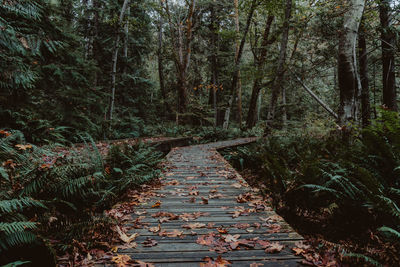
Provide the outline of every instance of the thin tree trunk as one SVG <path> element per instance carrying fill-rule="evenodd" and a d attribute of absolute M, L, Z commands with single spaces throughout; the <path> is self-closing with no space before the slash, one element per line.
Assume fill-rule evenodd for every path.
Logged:
<path fill-rule="evenodd" d="M 212 78 L 212 82 L 214 86 L 214 87 L 209 90 L 212 90 L 212 101 L 214 112 L 214 127 L 218 126 L 217 125 L 218 118 L 217 97 L 217 93 L 219 81 L 218 76 L 218 55 L 217 57 L 218 49 L 218 35 L 217 31 L 220 24 L 216 21 L 216 17 L 214 5 L 211 8 L 211 26 L 210 24 L 211 36 L 212 48 L 213 50 L 211 60 Z"/>
<path fill-rule="evenodd" d="M 285 14 L 285 18 L 283 26 L 283 30 L 282 37 L 280 45 L 280 53 L 277 66 L 276 73 L 273 83 L 272 88 L 272 94 L 267 116 L 267 129 L 266 134 L 269 131 L 270 125 L 273 120 L 275 116 L 276 105 L 279 95 L 281 86 L 280 84 L 283 80 L 285 69 L 284 67 L 287 55 L 287 47 L 288 43 L 289 35 L 290 20 L 292 12 L 292 0 L 286 0 Z"/>
<path fill-rule="evenodd" d="M 361 89 L 361 103 L 362 123 L 363 127 L 370 125 L 371 114 L 370 101 L 369 81 L 368 72 L 368 54 L 366 41 L 365 36 L 365 29 L 363 23 L 363 21 L 360 27 L 359 40 L 359 63 L 360 67 Z"/>
<path fill-rule="evenodd" d="M 267 47 L 270 42 L 269 37 L 271 26 L 275 16 L 269 15 L 266 24 L 264 32 L 263 37 L 260 54 L 257 61 L 257 67 L 256 76 L 253 85 L 252 93 L 249 108 L 247 119 L 247 128 L 251 128 L 255 126 L 256 120 L 257 101 L 259 98 L 259 94 L 264 73 L 264 67 L 268 50 Z"/>
<path fill-rule="evenodd" d="M 158 49 L 157 53 L 158 59 L 158 69 L 160 88 L 161 93 L 166 110 L 168 113 L 172 113 L 172 111 L 167 101 L 167 95 L 165 86 L 164 73 L 163 57 L 162 53 L 163 41 L 163 22 L 161 14 L 160 16 L 158 30 Z"/>
<path fill-rule="evenodd" d="M 336 119 L 338 119 L 339 118 L 337 114 L 321 99 L 309 88 L 305 85 L 299 77 L 293 73 L 293 74 L 297 80 L 302 86 L 306 91 L 308 93 L 325 109 L 328 113 Z"/>
<path fill-rule="evenodd" d="M 390 16 L 391 6 L 391 0 L 380 0 L 379 4 L 379 8 L 381 27 L 381 44 L 382 48 L 383 82 L 383 104 L 389 109 L 395 111 L 398 109 L 397 104 L 396 81 L 395 80 L 395 63 L 396 39 L 395 34 L 391 28 Z"/>
<path fill-rule="evenodd" d="M 125 36 L 124 45 L 124 56 L 126 61 L 128 60 L 128 56 L 129 40 L 129 20 L 127 20 L 124 27 Z M 130 6 L 128 6 L 127 11 L 127 15 L 129 18 L 130 14 Z"/>
<path fill-rule="evenodd" d="M 239 125 L 239 127 L 241 127 L 242 119 L 242 109 L 241 88 L 241 77 L 240 68 L 237 74 L 237 81 L 235 87 L 236 87 L 237 107 L 237 117 Z M 240 46 L 240 35 L 239 14 L 239 7 L 238 0 L 234 0 L 235 16 L 235 21 L 236 41 L 236 45 L 235 62 L 237 59 L 239 54 Z"/>
<path fill-rule="evenodd" d="M 250 9 L 247 19 L 245 28 L 244 30 L 242 39 L 238 50 L 235 57 L 235 61 L 234 72 L 231 87 L 231 95 L 228 103 L 228 107 L 225 113 L 225 116 L 223 126 L 224 129 L 227 129 L 229 125 L 230 115 L 232 107 L 235 94 L 238 91 L 236 90 L 240 74 L 240 64 L 243 51 L 246 40 L 247 34 L 249 30 L 251 22 L 251 20 L 254 14 L 255 9 L 257 5 L 257 0 L 253 0 Z"/>
<path fill-rule="evenodd" d="M 96 63 L 99 63 L 99 61 L 98 57 L 100 48 L 99 41 L 99 17 L 99 13 L 100 5 L 99 0 L 93 0 L 94 18 L 94 27 L 93 46 L 93 58 L 95 59 Z M 94 78 L 94 87 L 96 87 L 98 83 L 98 75 L 97 71 L 95 71 Z"/>
<path fill-rule="evenodd" d="M 286 95 L 286 88 L 284 85 L 282 88 L 282 118 L 283 128 L 286 129 L 287 123 L 287 109 L 286 104 L 287 106 Z"/>
<path fill-rule="evenodd" d="M 114 45 L 112 60 L 112 69 L 111 78 L 112 86 L 110 104 L 109 115 L 109 119 L 112 120 L 113 118 L 113 114 L 115 103 L 116 80 L 117 65 L 118 55 L 119 45 L 120 39 L 119 28 L 117 28 L 115 44 Z M 129 2 L 129 0 L 124 0 L 124 1 L 119 18 L 118 24 L 117 27 L 120 27 L 123 21 L 125 13 L 127 9 Z"/>
<path fill-rule="evenodd" d="M 339 39 L 338 73 L 340 96 L 339 123 L 344 131 L 347 132 L 346 126 L 351 128 L 351 124 L 357 120 L 358 110 L 358 96 L 360 91 L 361 85 L 358 74 L 356 61 L 357 55 L 356 51 L 357 35 L 365 4 L 365 0 L 350 0 L 348 5 L 343 7 L 346 9 L 344 17 L 344 24 Z"/>

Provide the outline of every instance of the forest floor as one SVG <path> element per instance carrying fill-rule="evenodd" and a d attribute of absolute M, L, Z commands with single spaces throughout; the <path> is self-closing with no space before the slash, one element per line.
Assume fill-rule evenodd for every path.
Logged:
<path fill-rule="evenodd" d="M 335 254 L 327 253 L 322 256 L 298 234 L 278 215 L 274 212 L 268 196 L 260 196 L 258 188 L 252 188 L 224 159 L 215 149 L 246 144 L 255 141 L 256 137 L 235 140 L 173 149 L 168 155 L 164 167 L 165 171 L 162 177 L 148 185 L 143 185 L 140 190 L 134 190 L 128 193 L 125 202 L 116 205 L 106 213 L 120 223 L 113 229 L 115 234 L 105 246 L 110 249 L 93 249 L 85 256 L 76 260 L 75 264 L 103 266 L 250 266 L 295 266 L 302 264 L 317 266 L 336 266 Z M 60 266 L 68 266 L 68 264 L 60 257 Z"/>

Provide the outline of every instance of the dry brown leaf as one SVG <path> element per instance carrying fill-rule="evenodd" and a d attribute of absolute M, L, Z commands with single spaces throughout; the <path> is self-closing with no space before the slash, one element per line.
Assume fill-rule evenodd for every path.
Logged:
<path fill-rule="evenodd" d="M 149 231 L 155 233 L 159 232 L 161 229 L 160 223 L 158 226 L 148 228 Z"/>
<path fill-rule="evenodd" d="M 277 242 L 272 242 L 274 243 L 270 243 L 270 244 L 265 250 L 266 253 L 279 253 L 284 247 L 285 246 Z"/>
<path fill-rule="evenodd" d="M 154 267 L 156 266 L 150 263 L 143 262 L 143 261 L 136 260 L 134 261 L 135 265 L 133 266 L 138 267 Z"/>
<path fill-rule="evenodd" d="M 226 243 L 227 242 L 237 242 L 240 237 L 240 234 L 232 235 L 229 234 L 223 237 Z"/>
<path fill-rule="evenodd" d="M 175 237 L 179 237 L 182 236 L 183 232 L 184 231 L 180 231 L 175 229 L 176 230 L 171 231 L 173 232 L 168 232 L 164 230 L 163 230 L 159 232 L 159 236 Z"/>
<path fill-rule="evenodd" d="M 232 186 L 238 189 L 242 187 L 243 186 L 239 183 L 235 183 L 233 184 L 232 185 Z"/>
<path fill-rule="evenodd" d="M 130 236 L 129 236 L 125 233 L 123 232 L 119 226 L 116 226 L 116 229 L 119 235 L 120 239 L 126 243 L 130 243 L 136 239 L 139 235 L 138 233 L 135 233 Z"/>
<path fill-rule="evenodd" d="M 191 224 L 186 224 L 182 226 L 182 228 L 191 229 L 193 229 L 191 230 L 195 229 L 203 228 L 207 225 L 203 223 L 189 223 Z"/>
<path fill-rule="evenodd" d="M 157 201 L 156 203 L 151 206 L 151 208 L 159 208 L 161 205 L 161 201 Z"/>
<path fill-rule="evenodd" d="M 112 261 L 116 263 L 118 267 L 121 267 L 130 266 L 128 265 L 130 260 L 131 260 L 131 257 L 127 255 L 123 254 L 124 255 L 118 255 L 112 258 Z"/>
<path fill-rule="evenodd" d="M 159 243 L 155 240 L 150 238 L 148 238 L 142 243 L 144 247 L 152 247 L 157 245 Z"/>

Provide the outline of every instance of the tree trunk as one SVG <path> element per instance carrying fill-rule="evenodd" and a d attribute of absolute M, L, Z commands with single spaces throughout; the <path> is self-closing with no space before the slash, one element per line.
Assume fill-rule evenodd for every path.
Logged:
<path fill-rule="evenodd" d="M 98 65 L 99 62 L 99 53 L 100 49 L 99 38 L 99 13 L 100 5 L 99 0 L 93 0 L 94 18 L 94 26 L 93 31 L 94 29 L 93 38 L 93 57 Z M 94 76 L 94 87 L 96 87 L 98 83 L 98 75 L 97 71 L 95 71 Z"/>
<path fill-rule="evenodd" d="M 360 68 L 361 90 L 361 103 L 362 123 L 363 127 L 370 125 L 371 114 L 370 103 L 369 79 L 368 72 L 368 54 L 366 41 L 365 36 L 365 29 L 362 22 L 360 26 L 359 39 L 359 62 Z"/>
<path fill-rule="evenodd" d="M 293 74 L 297 80 L 307 92 L 308 93 L 322 106 L 325 110 L 337 120 L 338 119 L 338 115 L 321 99 L 310 89 L 307 87 L 297 75 L 293 73 Z"/>
<path fill-rule="evenodd" d="M 127 11 L 126 9 L 126 14 L 128 17 L 124 26 L 124 34 L 125 32 L 124 41 L 124 56 L 125 60 L 124 71 L 125 74 L 127 72 L 128 64 L 128 58 L 129 40 L 129 17 L 131 13 L 131 8 L 129 5 Z"/>
<path fill-rule="evenodd" d="M 266 48 L 269 43 L 269 36 L 272 23 L 275 17 L 269 14 L 266 24 L 265 29 L 263 34 L 262 47 L 261 46 L 260 56 L 256 59 L 257 63 L 256 62 L 257 67 L 256 76 L 253 85 L 252 93 L 249 108 L 247 119 L 247 128 L 251 128 L 255 126 L 256 122 L 257 101 L 259 98 L 259 94 L 264 73 L 264 67 L 266 59 L 268 49 Z"/>
<path fill-rule="evenodd" d="M 113 118 L 113 114 L 115 103 L 116 80 L 117 63 L 118 57 L 119 44 L 120 40 L 119 27 L 122 25 L 123 19 L 129 3 L 129 0 L 124 0 L 124 1 L 119 18 L 119 19 L 116 32 L 116 38 L 113 51 L 112 60 L 112 65 L 111 80 L 112 86 L 110 103 L 109 114 L 109 119 L 112 120 Z"/>
<path fill-rule="evenodd" d="M 257 5 L 257 0 L 253 0 L 250 9 L 247 19 L 245 28 L 242 39 L 240 43 L 239 49 L 236 51 L 234 68 L 234 72 L 232 80 L 231 89 L 231 95 L 228 103 L 228 107 L 225 113 L 223 128 L 227 129 L 229 125 L 230 115 L 232 107 L 235 94 L 238 91 L 236 90 L 240 74 L 240 64 L 243 51 L 246 40 L 247 34 L 249 30 L 251 22 L 255 9 Z M 235 14 L 235 18 L 236 20 L 236 16 Z"/>
<path fill-rule="evenodd" d="M 214 127 L 218 126 L 217 125 L 218 118 L 217 99 L 217 93 L 219 81 L 218 80 L 218 59 L 217 55 L 218 51 L 218 33 L 217 35 L 218 28 L 217 28 L 219 24 L 216 20 L 216 17 L 214 5 L 212 5 L 211 8 L 211 21 L 210 25 L 211 37 L 212 52 L 211 59 L 211 73 L 212 77 L 211 80 L 214 87 L 210 89 L 210 104 L 212 104 L 214 111 Z"/>
<path fill-rule="evenodd" d="M 167 14 L 171 32 L 173 43 L 173 49 L 175 60 L 175 64 L 177 69 L 178 75 L 177 89 L 178 93 L 177 95 L 178 101 L 178 111 L 182 113 L 186 111 L 188 103 L 187 92 L 187 79 L 186 75 L 190 65 L 191 57 L 191 49 L 193 37 L 193 22 L 196 0 L 192 0 L 188 8 L 188 12 L 187 17 L 184 22 L 178 22 L 175 29 L 170 13 L 168 0 L 165 0 L 160 2 L 165 4 L 165 9 Z M 183 28 L 186 23 L 186 29 Z"/>
<path fill-rule="evenodd" d="M 279 83 L 283 82 L 284 75 L 285 69 L 284 67 L 287 55 L 287 49 L 289 34 L 290 20 L 292 12 L 292 0 L 286 0 L 285 17 L 283 27 L 283 31 L 280 46 L 280 53 L 277 66 L 276 73 L 272 86 L 272 93 L 270 105 L 268 110 L 267 119 L 267 128 L 270 128 L 270 124 L 273 120 L 275 116 L 276 105 L 280 92 L 281 84 Z"/>
<path fill-rule="evenodd" d="M 395 63 L 396 37 L 393 29 L 391 29 L 391 21 L 390 17 L 391 7 L 391 0 L 381 0 L 379 4 L 379 8 L 381 27 L 381 40 L 382 54 L 383 76 L 383 103 L 389 110 L 397 111 L 397 98 L 395 76 Z"/>
<path fill-rule="evenodd" d="M 287 106 L 286 95 L 286 88 L 284 85 L 282 88 L 282 120 L 283 128 L 286 129 L 287 123 L 287 109 L 286 104 Z"/>
<path fill-rule="evenodd" d="M 163 21 L 161 15 L 160 16 L 160 17 L 158 29 L 158 49 L 157 53 L 158 61 L 158 69 L 160 88 L 161 94 L 162 96 L 166 111 L 169 113 L 173 113 L 167 101 L 167 95 L 165 86 L 164 73 L 163 57 L 162 53 L 163 41 Z"/>
<path fill-rule="evenodd" d="M 343 7 L 345 8 L 344 23 L 339 38 L 338 72 L 340 96 L 339 123 L 343 128 L 344 131 L 346 127 L 351 127 L 351 123 L 357 121 L 358 109 L 357 99 L 361 86 L 357 68 L 356 59 L 357 55 L 356 53 L 357 35 L 364 8 L 365 4 L 365 0 L 349 0 L 348 5 Z"/>
<path fill-rule="evenodd" d="M 234 0 L 235 18 L 235 22 L 236 42 L 235 61 L 236 63 L 239 54 L 240 46 L 240 33 L 239 12 L 239 5 L 238 0 Z M 241 104 L 242 106 L 241 99 L 241 77 L 240 68 L 237 73 L 237 78 L 236 85 L 234 85 L 236 89 L 237 105 L 237 112 L 237 117 L 239 125 L 239 127 L 241 127 L 242 119 L 242 109 Z"/>

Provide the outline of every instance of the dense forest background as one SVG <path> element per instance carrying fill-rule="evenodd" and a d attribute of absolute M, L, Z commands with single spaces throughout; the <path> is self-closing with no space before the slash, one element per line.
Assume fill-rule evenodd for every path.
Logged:
<path fill-rule="evenodd" d="M 181 0 L 108 0 L 5 0 L 0 3 L 0 149 L 2 188 L 0 204 L 1 214 L 0 234 L 4 240 L 11 234 L 36 229 L 30 209 L 49 209 L 41 214 L 47 221 L 57 209 L 60 225 L 39 229 L 41 240 L 48 229 L 55 232 L 64 227 L 81 227 L 83 222 L 100 222 L 93 216 L 113 204 L 126 189 L 149 180 L 158 174 L 154 169 L 161 155 L 146 147 L 112 148 L 102 160 L 93 156 L 91 150 L 80 155 L 54 156 L 54 146 L 108 140 L 154 136 L 200 136 L 203 142 L 246 136 L 268 136 L 268 139 L 249 148 L 226 152 L 226 157 L 239 168 L 250 170 L 274 197 L 275 205 L 287 219 L 308 233 L 314 231 L 335 242 L 351 239 L 352 256 L 373 264 L 397 264 L 400 235 L 400 124 L 398 111 L 400 75 L 400 2 L 395 0 Z M 0 242 L 1 251 L 32 241 L 31 236 Z M 72 235 L 59 237 L 58 251 L 71 251 Z M 41 189 L 50 179 L 55 184 L 44 193 Z M 84 177 L 100 180 L 95 189 Z M 72 211 L 65 207 L 67 202 L 83 209 Z M 368 246 L 389 251 L 383 256 Z M 122 172 L 129 172 L 128 181 L 122 179 Z M 138 164 L 137 171 L 130 168 L 131 164 Z M 67 170 L 60 167 L 65 165 L 74 166 Z M 73 220 L 77 211 L 81 220 Z M 144 169 L 141 162 L 149 163 Z M 64 198 L 57 199 L 61 191 Z M 49 168 L 59 164 L 59 169 Z M 306 219 L 299 223 L 299 216 Z"/>

